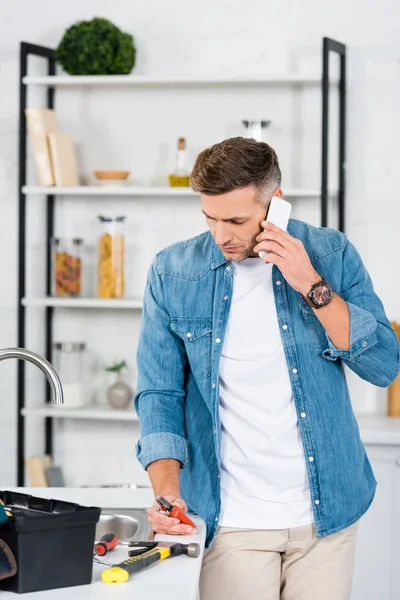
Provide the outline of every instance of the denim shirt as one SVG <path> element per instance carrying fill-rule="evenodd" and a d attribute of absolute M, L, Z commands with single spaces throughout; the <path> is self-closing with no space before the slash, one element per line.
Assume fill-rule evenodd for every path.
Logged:
<path fill-rule="evenodd" d="M 358 426 L 352 410 L 344 369 L 344 363 L 363 379 L 377 386 L 387 387 L 399 373 L 399 342 L 385 314 L 382 303 L 375 293 L 370 277 L 356 249 L 340 231 L 326 228 L 319 228 L 291 219 L 287 231 L 302 241 L 314 268 L 348 304 L 350 319 L 350 347 L 347 351 L 334 346 L 312 309 L 286 281 L 277 267 L 273 266 L 273 287 L 279 325 L 290 378 L 308 474 L 317 538 L 332 534 L 354 523 L 366 512 L 374 497 L 376 481 L 360 437 Z M 140 422 L 141 436 L 136 449 L 138 458 L 144 468 L 157 459 L 174 459 L 180 462 L 181 495 L 191 511 L 201 516 L 207 524 L 207 548 L 215 535 L 220 511 L 220 466 L 221 428 L 219 416 L 219 364 L 231 302 L 234 273 L 230 262 L 223 256 L 210 233 L 206 232 L 192 239 L 169 246 L 157 255 L 150 269 L 146 288 L 137 361 L 139 375 L 135 406 Z"/>

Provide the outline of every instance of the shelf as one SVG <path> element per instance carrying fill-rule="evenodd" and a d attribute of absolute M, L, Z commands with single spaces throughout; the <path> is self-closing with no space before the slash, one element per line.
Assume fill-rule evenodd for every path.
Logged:
<path fill-rule="evenodd" d="M 84 308 L 107 309 L 132 309 L 141 310 L 143 305 L 143 300 L 131 298 L 132 299 L 109 299 L 87 298 L 52 297 L 51 297 L 26 297 L 22 299 L 22 304 L 25 306 L 46 307 L 63 308 Z"/>
<path fill-rule="evenodd" d="M 90 406 L 83 408 L 70 409 L 64 406 L 56 406 L 51 405 L 47 406 L 34 408 L 24 408 L 20 411 L 23 416 L 46 417 L 65 419 L 101 420 L 126 421 L 138 421 L 138 416 L 132 409 L 128 410 L 114 410 L 105 406 Z"/>
<path fill-rule="evenodd" d="M 207 86 L 211 85 L 222 86 L 236 86 L 245 85 L 249 86 L 260 85 L 266 86 L 321 85 L 321 76 L 303 76 L 295 75 L 272 75 L 268 77 L 262 76 L 219 76 L 215 75 L 207 77 L 198 76 L 194 77 L 180 76 L 176 77 L 166 76 L 124 75 L 73 76 L 65 75 L 36 77 L 32 76 L 25 76 L 22 81 L 25 85 L 48 86 L 56 87 L 102 86 L 189 86 Z"/>
<path fill-rule="evenodd" d="M 198 197 L 199 195 L 188 187 L 176 188 L 165 186 L 142 186 L 144 187 L 126 185 L 122 186 L 107 186 L 96 185 L 92 186 L 79 186 L 61 187 L 53 186 L 49 187 L 39 186 L 25 186 L 21 189 L 25 195 L 57 195 L 80 196 L 152 196 L 177 196 Z"/>
<path fill-rule="evenodd" d="M 167 196 L 184 197 L 199 197 L 198 193 L 192 191 L 191 188 L 176 188 L 156 186 L 152 187 L 126 186 L 91 186 L 61 187 L 25 186 L 21 189 L 25 195 L 45 195 L 80 196 L 132 196 L 144 197 L 148 196 L 155 197 Z M 320 189 L 288 188 L 284 190 L 284 198 L 315 198 L 320 197 Z"/>

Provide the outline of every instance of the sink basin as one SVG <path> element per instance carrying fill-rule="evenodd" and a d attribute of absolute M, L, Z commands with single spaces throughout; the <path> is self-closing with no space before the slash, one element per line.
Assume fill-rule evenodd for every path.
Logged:
<path fill-rule="evenodd" d="M 152 529 L 148 522 L 146 510 L 136 509 L 103 509 L 96 527 L 95 540 L 97 541 L 106 533 L 112 533 L 117 535 L 120 543 L 127 544 L 133 540 L 146 540 L 152 537 Z"/>

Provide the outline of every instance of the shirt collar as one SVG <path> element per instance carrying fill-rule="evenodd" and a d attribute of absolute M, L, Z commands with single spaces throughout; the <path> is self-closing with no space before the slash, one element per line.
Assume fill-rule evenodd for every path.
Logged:
<path fill-rule="evenodd" d="M 222 265 L 227 263 L 228 262 L 229 262 L 223 255 L 219 248 L 215 242 L 214 239 L 210 233 L 212 242 L 211 243 L 211 269 L 215 269 Z"/>

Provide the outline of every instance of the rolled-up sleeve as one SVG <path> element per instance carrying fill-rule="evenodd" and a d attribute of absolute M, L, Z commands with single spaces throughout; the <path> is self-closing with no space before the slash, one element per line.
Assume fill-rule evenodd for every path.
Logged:
<path fill-rule="evenodd" d="M 394 381 L 399 373 L 400 361 L 399 341 L 385 313 L 382 302 L 376 294 L 370 277 L 355 247 L 347 240 L 343 257 L 342 291 L 339 295 L 347 302 L 350 319 L 350 346 L 347 351 L 336 347 L 327 335 L 327 346 L 322 355 L 329 360 L 343 359 L 347 366 L 362 378 L 377 386 L 386 387 Z"/>
<path fill-rule="evenodd" d="M 146 286 L 139 343 L 137 354 L 138 382 L 134 403 L 140 421 L 141 437 L 136 447 L 136 454 L 145 470 L 151 462 L 161 459 L 174 459 L 185 465 L 187 457 L 187 442 L 185 438 L 183 425 L 185 393 L 184 388 L 184 377 L 187 360 L 182 340 L 171 329 L 169 316 L 165 308 L 163 285 L 161 276 L 157 271 L 157 258 L 150 269 Z"/>

